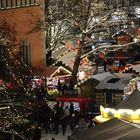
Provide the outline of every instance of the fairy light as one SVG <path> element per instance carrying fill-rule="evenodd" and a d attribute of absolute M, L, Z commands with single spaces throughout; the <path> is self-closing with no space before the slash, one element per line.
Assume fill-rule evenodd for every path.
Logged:
<path fill-rule="evenodd" d="M 17 75 L 13 72 L 12 68 L 7 61 L 6 56 L 4 56 L 4 53 L 2 48 L 1 51 L 2 57 L 6 64 L 7 69 L 8 69 L 10 74 L 11 74 L 13 78 L 16 82 L 18 85 L 19 86 L 23 88 L 27 95 L 28 94 L 29 94 L 27 91 L 27 90 L 24 86 L 23 80 L 20 78 L 20 76 L 22 74 L 19 73 L 20 75 Z M 7 51 L 10 56 L 13 55 L 13 58 L 14 56 L 11 52 L 9 48 L 8 49 L 6 45 L 4 45 L 5 50 L 7 50 Z M 17 65 L 21 63 L 17 60 L 14 61 L 16 64 Z M 18 81 L 18 76 L 20 79 Z M 22 77 L 25 77 L 23 74 Z M 28 89 L 29 91 L 31 90 L 29 89 Z"/>
<path fill-rule="evenodd" d="M 62 57 L 72 51 L 70 50 L 67 51 L 63 53 L 63 54 L 56 58 L 56 62 L 51 65 L 53 66 L 57 64 L 59 59 L 62 58 Z"/>
<path fill-rule="evenodd" d="M 132 36 L 130 37 L 134 37 L 134 36 L 129 34 L 126 30 L 122 29 L 120 30 L 116 33 L 111 36 L 113 37 L 120 34 L 122 32 L 123 32 L 127 35 Z"/>
<path fill-rule="evenodd" d="M 32 71 L 26 63 L 25 65 L 25 61 L 24 63 L 23 59 L 20 59 L 22 63 L 25 67 L 27 67 L 31 74 L 32 74 Z M 8 53 L 14 57 L 15 58 L 13 53 L 11 52 L 9 48 L 6 47 L 5 49 L 7 49 Z M 15 59 L 16 64 L 20 65 L 21 64 L 20 61 L 16 60 Z"/>
<path fill-rule="evenodd" d="M 123 45 L 115 45 L 105 46 L 101 46 L 97 48 L 96 48 L 90 52 L 82 56 L 81 59 L 82 59 L 88 56 L 89 54 L 94 53 L 98 54 L 106 51 L 107 48 L 108 51 L 112 51 L 112 50 L 116 51 L 123 48 L 128 49 L 132 44 L 136 44 L 136 42 L 130 42 L 132 43 L 128 43 Z M 79 87 L 83 82 L 84 81 L 84 82 L 88 80 L 89 79 L 85 79 L 85 80 L 83 80 L 79 82 L 77 84 Z M 124 71 L 127 69 L 128 69 L 127 67 Z M 90 80 L 90 77 L 89 78 Z"/>
<path fill-rule="evenodd" d="M 69 49 L 66 51 L 54 60 L 57 61 L 51 65 L 54 66 L 58 63 L 58 60 L 62 58 L 62 57 L 66 55 L 70 52 L 73 51 L 77 54 L 78 51 L 77 48 L 74 47 L 74 46 L 67 42 L 66 43 L 60 42 L 64 45 L 60 47 L 55 49 L 53 52 L 54 53 L 65 47 L 66 47 Z M 79 42 L 77 41 L 78 46 L 79 44 Z"/>
<path fill-rule="evenodd" d="M 108 45 L 108 46 L 100 46 L 100 47 L 98 47 L 93 50 L 85 54 L 85 55 L 82 56 L 81 59 L 83 59 L 85 57 L 95 52 L 101 53 L 107 50 L 109 51 L 109 50 L 113 50 L 116 49 L 116 50 L 119 50 L 119 49 L 128 49 L 131 45 L 136 44 L 136 42 L 130 42 L 131 43 L 123 44 L 123 45 Z M 137 42 L 138 43 L 138 42 Z"/>
<path fill-rule="evenodd" d="M 65 46 L 61 46 L 52 51 L 54 53 L 62 49 L 63 48 L 65 48 Z"/>
<path fill-rule="evenodd" d="M 93 54 L 97 54 L 106 52 L 106 50 L 111 51 L 112 50 L 116 51 L 120 49 L 128 49 L 132 44 L 136 44 L 136 42 L 132 42 L 130 43 L 129 43 L 121 45 L 114 45 L 102 46 L 98 47 L 87 53 L 83 55 L 82 54 L 81 60 L 88 56 L 89 55 L 93 53 Z M 51 65 L 54 66 L 60 61 L 57 61 L 63 57 L 63 56 L 67 54 L 74 49 L 73 48 L 72 46 L 67 48 L 72 48 L 70 49 L 58 57 L 56 58 L 56 62 Z M 67 47 L 67 44 L 66 45 Z"/>

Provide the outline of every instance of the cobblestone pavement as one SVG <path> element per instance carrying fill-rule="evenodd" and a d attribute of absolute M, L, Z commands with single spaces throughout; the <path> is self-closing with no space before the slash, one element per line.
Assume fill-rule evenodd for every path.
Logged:
<path fill-rule="evenodd" d="M 55 140 L 67 140 L 69 135 L 71 135 L 71 132 L 69 127 L 68 125 L 66 132 L 67 133 L 63 136 L 61 129 L 61 127 L 58 129 L 60 130 L 58 134 L 52 133 L 45 134 L 44 130 L 43 132 L 42 130 L 42 136 L 41 140 L 52 140 L 52 138 L 55 138 Z"/>

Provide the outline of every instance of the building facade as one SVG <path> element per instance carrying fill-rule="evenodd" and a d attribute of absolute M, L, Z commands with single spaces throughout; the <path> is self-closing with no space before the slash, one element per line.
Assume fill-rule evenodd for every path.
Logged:
<path fill-rule="evenodd" d="M 23 59 L 26 64 L 31 66 L 36 69 L 38 69 L 44 67 L 46 63 L 45 60 L 46 60 L 45 55 L 45 32 L 41 30 L 39 29 L 41 28 L 36 29 L 36 26 L 39 21 L 43 21 L 44 16 L 43 1 L 41 0 L 0 0 L 0 21 L 6 21 L 10 26 L 15 28 L 16 36 L 16 42 L 17 46 L 15 46 L 15 50 L 19 51 L 20 49 L 22 59 Z"/>

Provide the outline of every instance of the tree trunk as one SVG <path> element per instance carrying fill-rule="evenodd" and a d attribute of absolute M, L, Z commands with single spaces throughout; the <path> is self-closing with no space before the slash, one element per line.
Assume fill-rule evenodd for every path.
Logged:
<path fill-rule="evenodd" d="M 69 89 L 72 90 L 74 89 L 74 86 L 77 82 L 77 75 L 80 63 L 82 54 L 82 50 L 84 46 L 84 43 L 85 37 L 86 36 L 82 35 L 82 38 L 79 44 L 78 52 L 75 58 L 75 62 L 74 63 L 72 72 L 69 84 Z"/>

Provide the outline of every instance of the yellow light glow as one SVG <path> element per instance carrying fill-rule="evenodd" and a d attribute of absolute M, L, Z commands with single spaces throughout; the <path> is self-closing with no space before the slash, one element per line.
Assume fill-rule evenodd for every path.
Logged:
<path fill-rule="evenodd" d="M 101 116 L 106 119 L 108 118 L 109 119 L 115 117 L 117 118 L 126 120 L 131 121 L 137 120 L 138 121 L 139 120 L 140 122 L 140 109 L 138 109 L 134 111 L 131 109 L 121 109 L 117 110 L 110 108 L 105 108 L 102 106 L 100 106 L 100 108 Z"/>

